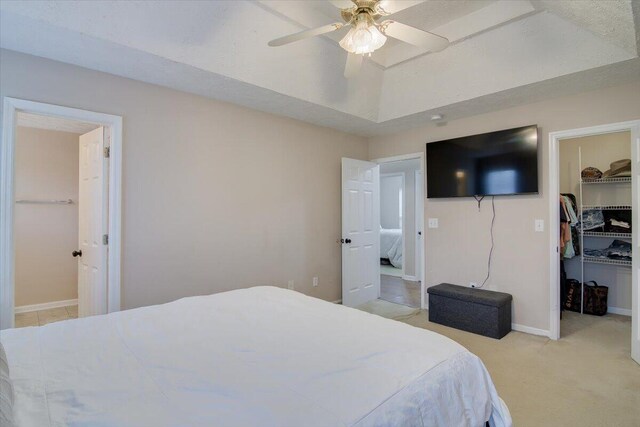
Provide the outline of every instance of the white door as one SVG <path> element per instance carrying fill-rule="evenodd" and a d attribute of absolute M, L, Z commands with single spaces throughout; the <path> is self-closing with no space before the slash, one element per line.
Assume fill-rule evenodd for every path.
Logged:
<path fill-rule="evenodd" d="M 379 252 L 380 220 L 380 201 L 379 164 L 358 160 L 342 158 L 342 303 L 347 306 L 354 307 L 378 298 L 380 294 L 380 256 Z"/>
<path fill-rule="evenodd" d="M 632 348 L 631 357 L 638 363 L 640 363 L 640 286 L 639 282 L 640 278 L 639 270 L 640 268 L 640 226 L 640 214 L 639 216 L 640 190 L 640 126 L 636 126 L 631 130 L 632 146 L 632 151 L 631 155 L 632 161 L 632 220 L 633 227 L 632 236 L 632 307 L 632 334 L 631 343 Z"/>
<path fill-rule="evenodd" d="M 107 180 L 105 176 L 107 158 L 104 154 L 104 128 L 100 127 L 86 134 L 80 136 L 79 175 L 79 252 L 73 252 L 78 260 L 78 313 L 80 317 L 107 313 L 107 246 L 102 237 L 106 234 L 106 208 Z"/>

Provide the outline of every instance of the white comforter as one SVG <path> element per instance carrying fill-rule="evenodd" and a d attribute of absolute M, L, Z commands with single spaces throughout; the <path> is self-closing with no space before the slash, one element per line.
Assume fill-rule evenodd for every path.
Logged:
<path fill-rule="evenodd" d="M 381 228 L 380 233 L 380 258 L 388 258 L 393 266 L 397 268 L 402 268 L 403 258 L 403 250 L 402 229 L 387 229 Z"/>
<path fill-rule="evenodd" d="M 495 426 L 511 426 L 510 417 L 481 361 L 454 341 L 435 333 L 279 288 L 258 287 L 207 296 L 187 298 L 167 304 L 135 309 L 107 315 L 53 323 L 45 326 L 1 331 L 0 338 L 5 348 L 16 393 L 15 416 L 18 426 L 333 426 L 480 426 L 491 417 Z"/>

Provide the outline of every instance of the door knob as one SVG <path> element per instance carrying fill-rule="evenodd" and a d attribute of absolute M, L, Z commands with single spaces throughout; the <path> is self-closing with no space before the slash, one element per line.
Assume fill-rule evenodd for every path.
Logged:
<path fill-rule="evenodd" d="M 72 256 L 74 257 L 78 257 L 78 256 L 82 257 L 82 250 L 75 250 L 72 252 Z"/>
<path fill-rule="evenodd" d="M 347 238 L 346 240 L 345 238 L 345 243 L 349 244 L 353 241 L 351 239 Z"/>

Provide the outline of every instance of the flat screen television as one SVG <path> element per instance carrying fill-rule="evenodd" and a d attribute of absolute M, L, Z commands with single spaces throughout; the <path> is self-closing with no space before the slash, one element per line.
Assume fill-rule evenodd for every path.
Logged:
<path fill-rule="evenodd" d="M 427 183 L 427 198 L 450 198 L 454 197 L 532 194 L 538 193 L 538 129 L 536 125 L 522 127 L 441 141 L 426 143 Z"/>

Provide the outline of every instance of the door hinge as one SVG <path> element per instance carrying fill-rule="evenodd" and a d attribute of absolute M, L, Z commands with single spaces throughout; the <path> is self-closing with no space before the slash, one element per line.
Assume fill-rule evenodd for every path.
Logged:
<path fill-rule="evenodd" d="M 108 234 L 104 234 L 102 239 L 103 245 L 108 245 L 109 241 Z"/>
<path fill-rule="evenodd" d="M 104 147 L 104 157 L 106 158 L 110 158 L 110 146 L 106 146 L 108 147 Z"/>

